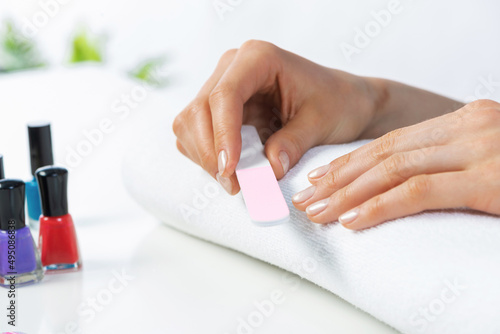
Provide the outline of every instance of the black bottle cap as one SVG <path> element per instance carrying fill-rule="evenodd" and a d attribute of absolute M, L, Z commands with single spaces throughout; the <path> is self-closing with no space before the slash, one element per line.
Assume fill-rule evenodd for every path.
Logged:
<path fill-rule="evenodd" d="M 41 167 L 53 165 L 53 158 L 52 145 L 50 123 L 46 122 L 39 122 L 35 123 L 28 123 L 29 144 L 30 150 L 31 170 L 33 175 L 35 175 L 36 170 Z"/>
<path fill-rule="evenodd" d="M 0 180 L 0 230 L 8 231 L 13 225 L 16 230 L 25 227 L 25 212 L 24 208 L 25 198 L 25 186 L 24 181 L 12 179 Z M 14 221 L 12 225 L 8 222 Z"/>
<path fill-rule="evenodd" d="M 62 167 L 51 166 L 48 166 L 37 169 L 36 176 L 39 187 L 41 199 L 42 212 L 44 216 L 55 217 L 68 214 L 67 188 L 68 182 L 68 170 Z"/>
<path fill-rule="evenodd" d="M 0 154 L 0 180 L 5 178 L 4 168 L 3 161 L 3 155 Z"/>

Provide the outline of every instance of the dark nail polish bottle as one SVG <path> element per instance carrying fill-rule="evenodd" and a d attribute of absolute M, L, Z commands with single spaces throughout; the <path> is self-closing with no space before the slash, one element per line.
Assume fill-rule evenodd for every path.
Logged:
<path fill-rule="evenodd" d="M 78 270 L 81 266 L 81 262 L 74 223 L 68 209 L 67 191 L 68 179 L 68 172 L 65 168 L 52 166 L 39 168 L 36 172 L 36 176 L 40 191 L 42 208 L 42 214 L 40 218 L 39 247 L 41 254 L 41 259 L 43 267 L 48 271 L 55 270 Z"/>
<path fill-rule="evenodd" d="M 3 155 L 0 154 L 0 180 L 4 179 L 5 177 L 3 161 Z"/>
<path fill-rule="evenodd" d="M 50 165 L 53 165 L 53 157 L 50 124 L 45 122 L 28 124 L 29 145 L 30 151 L 31 173 L 32 171 L 33 178 L 26 182 L 26 195 L 28 211 L 28 219 L 30 227 L 37 231 L 39 227 L 39 220 L 41 213 L 41 206 L 39 190 L 36 178 L 35 173 L 38 168 Z"/>
<path fill-rule="evenodd" d="M 39 254 L 29 229 L 25 224 L 25 213 L 24 209 L 25 197 L 25 186 L 24 182 L 20 180 L 5 179 L 0 181 L 0 286 L 9 287 L 13 285 L 20 286 L 38 282 L 43 278 L 43 270 L 40 261 Z"/>

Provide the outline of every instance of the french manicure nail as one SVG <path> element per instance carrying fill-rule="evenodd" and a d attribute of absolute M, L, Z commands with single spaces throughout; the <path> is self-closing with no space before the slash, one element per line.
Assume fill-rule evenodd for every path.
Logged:
<path fill-rule="evenodd" d="M 311 171 L 308 175 L 308 177 L 313 179 L 315 178 L 319 178 L 323 176 L 327 173 L 330 168 L 330 166 L 329 164 L 317 168 Z"/>
<path fill-rule="evenodd" d="M 289 168 L 290 162 L 288 154 L 284 151 L 280 151 L 279 154 L 279 159 L 281 163 L 283 170 L 284 174 L 286 174 L 287 173 Z"/>
<path fill-rule="evenodd" d="M 218 168 L 219 174 L 223 174 L 226 168 L 228 158 L 225 150 L 221 150 L 219 153 L 218 158 Z"/>
<path fill-rule="evenodd" d="M 328 198 L 321 200 L 312 204 L 306 208 L 306 213 L 309 215 L 316 215 L 320 213 L 328 206 L 329 198 Z"/>
<path fill-rule="evenodd" d="M 359 207 L 341 215 L 338 220 L 339 220 L 340 223 L 344 225 L 347 224 L 351 223 L 358 217 L 359 213 Z"/>
<path fill-rule="evenodd" d="M 232 194 L 232 183 L 230 179 L 230 178 L 223 177 L 218 173 L 217 172 L 216 177 L 217 180 L 228 194 Z"/>
<path fill-rule="evenodd" d="M 311 186 L 301 191 L 292 196 L 292 201 L 296 203 L 300 203 L 304 202 L 313 196 L 314 193 L 316 189 L 316 186 Z"/>

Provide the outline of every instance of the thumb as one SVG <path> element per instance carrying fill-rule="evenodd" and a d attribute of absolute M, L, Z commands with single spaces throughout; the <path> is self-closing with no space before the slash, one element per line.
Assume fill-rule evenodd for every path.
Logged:
<path fill-rule="evenodd" d="M 281 129 L 270 136 L 265 145 L 265 153 L 270 162 L 277 179 L 281 179 L 300 159 L 304 155 L 306 151 L 320 143 L 320 133 L 318 130 L 318 124 L 320 124 L 315 117 L 294 117 Z"/>

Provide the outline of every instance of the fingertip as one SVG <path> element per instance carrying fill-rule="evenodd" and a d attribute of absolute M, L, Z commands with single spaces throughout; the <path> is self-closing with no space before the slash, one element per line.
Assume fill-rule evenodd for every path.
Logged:
<path fill-rule="evenodd" d="M 360 228 L 354 225 L 344 224 L 340 223 L 341 226 L 346 229 L 353 231 L 357 231 L 363 229 L 361 228 Z"/>
<path fill-rule="evenodd" d="M 327 174 L 330 169 L 331 165 L 330 164 L 326 164 L 328 165 L 321 166 L 309 172 L 307 176 L 309 181 L 311 184 L 315 184 L 319 181 Z"/>
<path fill-rule="evenodd" d="M 288 154 L 284 151 L 280 151 L 276 153 L 266 152 L 266 155 L 270 163 L 274 173 L 277 179 L 279 180 L 285 176 L 288 171 L 290 167 L 290 160 Z"/>
<path fill-rule="evenodd" d="M 237 178 L 235 172 L 230 178 L 232 185 L 232 190 L 230 194 L 231 195 L 233 196 L 238 194 L 240 191 L 240 186 Z"/>
<path fill-rule="evenodd" d="M 278 180 L 284 177 L 290 168 L 294 166 L 294 161 L 289 149 L 275 140 L 274 141 L 272 135 L 268 140 L 265 145 L 265 152 L 268 159 L 275 175 Z"/>
<path fill-rule="evenodd" d="M 287 152 L 283 150 L 281 150 L 278 155 L 278 159 L 280 163 L 282 170 L 284 176 L 288 171 L 290 166 L 290 160 L 289 156 Z"/>

